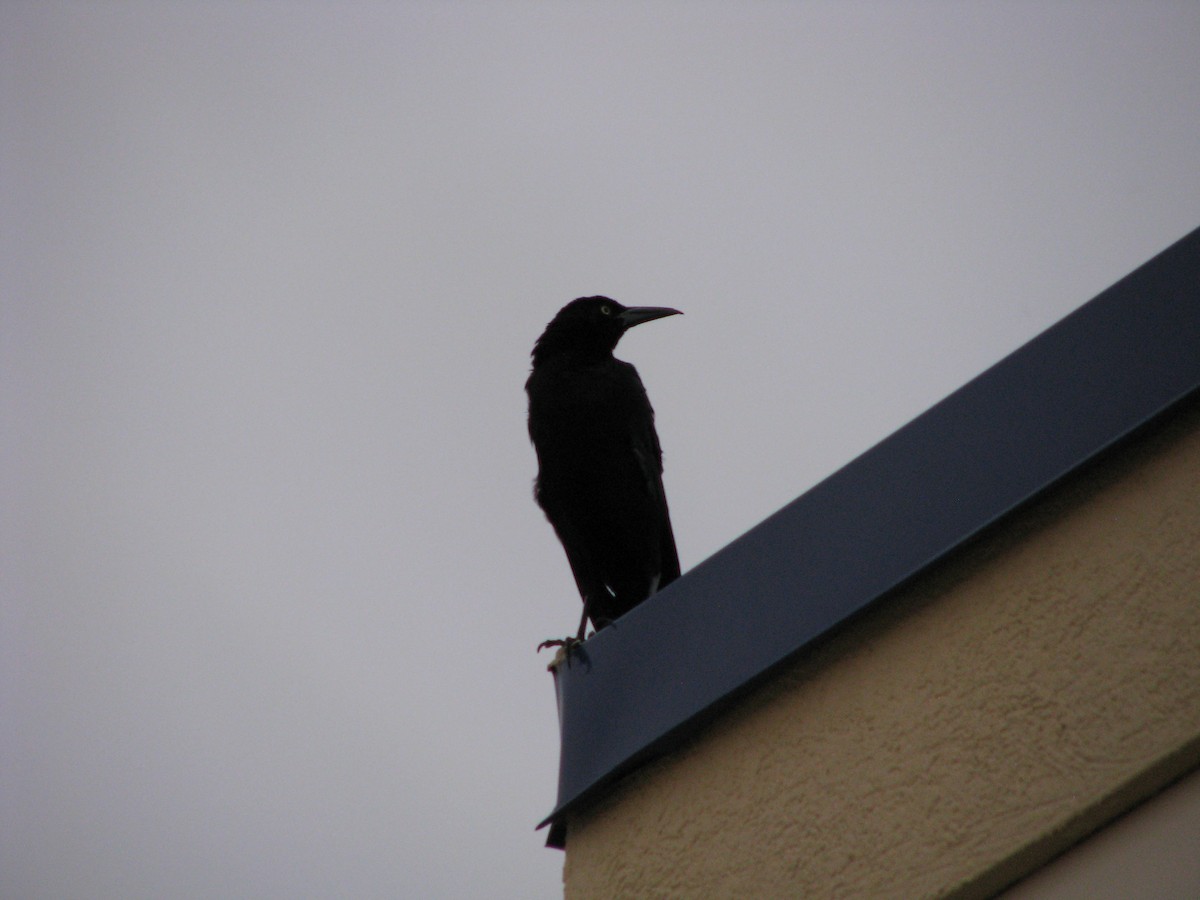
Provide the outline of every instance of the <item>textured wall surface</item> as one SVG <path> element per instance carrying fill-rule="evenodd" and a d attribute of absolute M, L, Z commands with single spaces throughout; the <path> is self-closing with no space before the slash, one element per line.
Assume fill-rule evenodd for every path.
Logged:
<path fill-rule="evenodd" d="M 1194 403 L 1166 424 L 1069 480 L 812 652 L 717 721 L 684 749 L 637 772 L 598 805 L 571 817 L 564 878 L 568 898 L 687 896 L 986 896 L 1032 869 L 1200 761 L 1200 406 Z"/>

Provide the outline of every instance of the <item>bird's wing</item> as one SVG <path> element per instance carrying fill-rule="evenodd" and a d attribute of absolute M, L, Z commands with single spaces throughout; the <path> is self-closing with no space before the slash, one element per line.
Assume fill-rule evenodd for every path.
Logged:
<path fill-rule="evenodd" d="M 661 446 L 654 423 L 654 413 L 639 377 L 630 367 L 637 382 L 644 405 L 644 415 L 636 417 L 637 424 L 631 436 L 634 454 L 640 468 L 644 485 L 656 510 L 661 570 L 657 587 L 662 588 L 680 576 L 680 566 L 662 478 L 663 467 Z"/>

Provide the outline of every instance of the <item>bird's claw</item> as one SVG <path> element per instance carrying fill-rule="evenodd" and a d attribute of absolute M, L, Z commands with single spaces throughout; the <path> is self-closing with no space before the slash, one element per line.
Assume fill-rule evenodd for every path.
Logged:
<path fill-rule="evenodd" d="M 583 653 L 582 646 L 583 640 L 575 635 L 560 639 L 549 639 L 540 643 L 537 648 L 537 652 L 550 647 L 556 647 L 560 648 L 555 657 L 548 667 L 548 670 L 552 671 L 565 660 L 568 669 L 571 664 L 572 656 L 578 653 L 581 657 Z"/>
<path fill-rule="evenodd" d="M 562 647 L 568 650 L 580 641 L 574 637 L 568 637 L 561 639 L 546 639 L 537 646 L 537 652 L 549 647 Z"/>

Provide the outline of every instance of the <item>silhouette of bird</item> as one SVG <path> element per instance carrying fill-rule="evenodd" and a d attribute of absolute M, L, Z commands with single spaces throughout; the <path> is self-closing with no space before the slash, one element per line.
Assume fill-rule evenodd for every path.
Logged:
<path fill-rule="evenodd" d="M 623 306 L 605 296 L 577 298 L 559 311 L 535 343 L 526 389 L 529 401 L 528 430 L 539 461 L 534 496 L 562 543 L 583 601 L 583 614 L 576 637 L 544 642 L 539 646 L 570 645 L 583 640 L 589 618 L 598 631 L 680 576 L 680 567 L 662 481 L 662 454 L 654 423 L 654 414 L 637 371 L 631 364 L 614 358 L 613 351 L 624 332 L 638 324 L 680 313 L 672 308 Z"/>

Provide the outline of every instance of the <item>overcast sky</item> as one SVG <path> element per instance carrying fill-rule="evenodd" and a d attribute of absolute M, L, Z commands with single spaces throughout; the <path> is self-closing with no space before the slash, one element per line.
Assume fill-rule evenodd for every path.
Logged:
<path fill-rule="evenodd" d="M 580 604 L 562 551 L 530 496 L 535 461 L 524 424 L 528 350 L 546 322 L 571 297 L 604 292 L 629 305 L 671 305 L 686 313 L 633 331 L 618 353 L 638 366 L 656 408 L 679 550 L 685 571 L 1200 223 L 1200 7 L 1198 3 L 548 3 L 6 2 L 0 8 L 0 396 L 3 418 L 0 621 L 0 895 L 17 898 L 450 897 L 550 898 L 559 894 L 562 859 L 533 828 L 555 802 L 558 733 L 552 682 L 535 644 L 574 629 Z"/>

